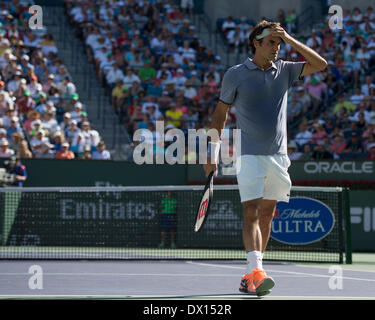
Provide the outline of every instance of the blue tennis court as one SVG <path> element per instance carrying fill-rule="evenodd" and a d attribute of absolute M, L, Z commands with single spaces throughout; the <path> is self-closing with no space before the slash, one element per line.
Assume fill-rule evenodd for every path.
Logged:
<path fill-rule="evenodd" d="M 85 261 L 8 260 L 0 262 L 0 295 L 2 299 L 42 298 L 65 299 L 223 299 L 260 299 L 256 296 L 243 294 L 238 291 L 241 276 L 245 271 L 245 262 L 235 261 L 94 261 Z M 375 299 L 375 272 L 373 265 L 375 258 L 374 254 L 353 254 L 353 265 L 325 264 L 318 264 L 265 263 L 264 266 L 268 274 L 274 278 L 276 285 L 271 294 L 261 299 Z M 36 282 L 31 278 L 35 275 L 32 266 L 37 266 L 41 276 L 40 288 L 31 289 Z"/>

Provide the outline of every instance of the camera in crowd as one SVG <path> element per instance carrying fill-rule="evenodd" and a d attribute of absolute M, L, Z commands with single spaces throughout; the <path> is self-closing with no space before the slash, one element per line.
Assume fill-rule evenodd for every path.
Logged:
<path fill-rule="evenodd" d="M 3 168 L 0 168 L 0 187 L 4 187 L 11 186 L 16 182 L 16 174 L 10 174 L 9 171 L 11 171 L 15 166 L 17 162 L 17 157 L 13 156 L 8 159 L 4 161 Z"/>

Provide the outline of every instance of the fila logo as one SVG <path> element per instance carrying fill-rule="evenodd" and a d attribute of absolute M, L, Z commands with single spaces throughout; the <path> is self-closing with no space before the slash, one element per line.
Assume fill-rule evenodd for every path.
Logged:
<path fill-rule="evenodd" d="M 363 228 L 364 232 L 368 232 L 375 231 L 375 207 L 351 207 L 350 210 L 351 220 L 351 224 L 363 224 Z"/>

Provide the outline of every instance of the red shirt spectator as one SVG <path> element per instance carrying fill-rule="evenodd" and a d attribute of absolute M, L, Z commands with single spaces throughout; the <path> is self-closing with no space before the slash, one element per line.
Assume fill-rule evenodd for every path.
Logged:
<path fill-rule="evenodd" d="M 29 112 L 27 111 L 33 110 L 36 108 L 36 104 L 34 100 L 32 99 L 30 95 L 31 95 L 30 91 L 26 90 L 25 89 L 24 94 L 17 102 L 18 111 L 23 114 L 27 114 Z"/>
<path fill-rule="evenodd" d="M 345 140 L 342 134 L 337 134 L 334 138 L 334 142 L 331 146 L 329 151 L 333 154 L 338 156 L 339 155 L 345 151 L 347 145 Z"/>
<path fill-rule="evenodd" d="M 62 146 L 61 150 L 57 151 L 55 155 L 55 158 L 58 159 L 65 159 L 70 160 L 75 158 L 74 154 L 73 152 L 69 150 L 69 143 L 66 142 L 62 144 Z"/>

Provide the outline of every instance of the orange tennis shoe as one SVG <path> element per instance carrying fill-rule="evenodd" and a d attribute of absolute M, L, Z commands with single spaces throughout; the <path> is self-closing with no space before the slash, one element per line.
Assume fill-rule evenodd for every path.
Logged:
<path fill-rule="evenodd" d="M 244 275 L 241 280 L 239 291 L 250 294 L 255 294 L 258 296 L 262 296 L 266 295 L 270 293 L 275 284 L 275 283 L 271 276 L 267 276 L 265 271 L 258 269 L 254 269 L 252 273 Z"/>

